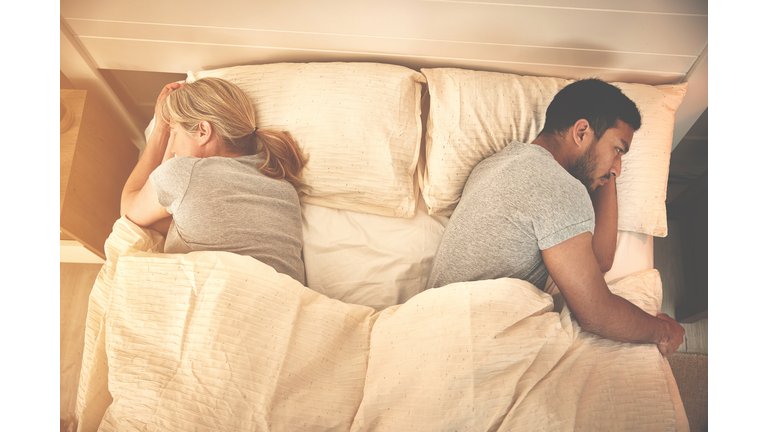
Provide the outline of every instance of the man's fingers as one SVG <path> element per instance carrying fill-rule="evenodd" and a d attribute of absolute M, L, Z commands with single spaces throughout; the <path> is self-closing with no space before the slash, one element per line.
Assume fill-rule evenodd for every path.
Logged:
<path fill-rule="evenodd" d="M 667 356 L 671 354 L 670 349 L 668 346 L 660 346 L 658 347 L 661 354 L 666 357 Z M 674 352 L 673 350 L 672 352 Z"/>

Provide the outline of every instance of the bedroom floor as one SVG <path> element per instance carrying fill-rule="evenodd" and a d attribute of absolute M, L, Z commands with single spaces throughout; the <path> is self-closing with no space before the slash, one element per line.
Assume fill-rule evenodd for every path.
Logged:
<path fill-rule="evenodd" d="M 73 424 L 79 376 L 83 352 L 84 342 L 85 325 L 90 291 L 102 266 L 101 264 L 65 263 L 60 263 L 60 411 L 61 431 L 68 431 Z"/>

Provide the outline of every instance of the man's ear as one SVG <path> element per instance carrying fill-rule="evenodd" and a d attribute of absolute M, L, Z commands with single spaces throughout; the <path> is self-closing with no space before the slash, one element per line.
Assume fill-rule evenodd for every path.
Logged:
<path fill-rule="evenodd" d="M 212 127 L 208 121 L 201 121 L 198 130 L 197 135 L 198 141 L 198 145 L 202 146 L 210 142 L 213 136 Z"/>
<path fill-rule="evenodd" d="M 582 146 L 587 145 L 591 142 L 594 136 L 594 132 L 586 119 L 579 119 L 573 126 L 571 129 L 571 137 L 576 145 L 581 148 Z"/>

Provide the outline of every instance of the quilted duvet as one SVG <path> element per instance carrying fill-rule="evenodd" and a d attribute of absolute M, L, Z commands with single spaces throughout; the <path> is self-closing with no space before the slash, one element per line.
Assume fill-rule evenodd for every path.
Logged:
<path fill-rule="evenodd" d="M 544 293 L 525 281 L 507 279 L 462 283 L 422 292 L 404 303 L 378 312 L 369 307 L 340 302 L 313 291 L 252 258 L 221 252 L 162 254 L 163 237 L 120 218 L 106 244 L 107 260 L 90 295 L 84 354 L 77 401 L 78 430 L 83 431 L 490 431 L 599 431 L 688 431 L 688 422 L 668 363 L 654 345 L 619 343 L 582 331 L 560 298 Z M 661 305 L 661 283 L 656 270 L 639 272 L 609 284 L 610 289 L 654 315 Z"/>

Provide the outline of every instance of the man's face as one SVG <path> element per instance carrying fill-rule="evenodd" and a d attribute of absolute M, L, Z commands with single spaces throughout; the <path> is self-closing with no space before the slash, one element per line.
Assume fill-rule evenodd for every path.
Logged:
<path fill-rule="evenodd" d="M 617 177 L 621 174 L 621 156 L 628 152 L 634 135 L 634 130 L 627 124 L 619 119 L 616 127 L 607 130 L 597 142 L 591 142 L 581 155 L 579 155 L 568 171 L 573 176 L 584 184 L 590 193 L 607 182 L 612 174 Z"/>

